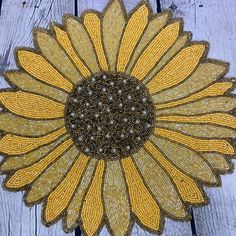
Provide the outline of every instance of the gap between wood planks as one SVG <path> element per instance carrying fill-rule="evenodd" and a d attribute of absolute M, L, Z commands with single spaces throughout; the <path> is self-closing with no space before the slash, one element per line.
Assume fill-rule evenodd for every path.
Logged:
<path fill-rule="evenodd" d="M 191 208 L 191 213 L 192 217 L 191 222 L 191 226 L 192 236 L 197 236 L 196 231 L 195 221 L 194 218 L 194 214 Z M 78 1 L 76 0 L 74 0 L 74 15 L 77 16 L 78 16 Z M 158 13 L 161 12 L 161 4 L 160 0 L 156 0 L 157 6 L 156 10 Z M 78 226 L 75 230 L 75 236 L 81 236 L 81 231 L 79 227 Z M 1 6 L 2 0 L 0 0 L 0 15 L 1 13 Z"/>

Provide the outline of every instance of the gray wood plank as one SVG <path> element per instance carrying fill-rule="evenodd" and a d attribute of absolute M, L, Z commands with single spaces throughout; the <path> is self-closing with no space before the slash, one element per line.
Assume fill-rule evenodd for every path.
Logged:
<path fill-rule="evenodd" d="M 17 46 L 32 46 L 32 29 L 34 26 L 47 27 L 51 20 L 61 22 L 61 16 L 65 13 L 74 13 L 74 6 L 73 1 L 59 0 L 31 0 L 27 1 L 11 0 L 3 0 L 0 21 L 0 77 L 1 75 L 0 84 L 1 88 L 8 87 L 8 85 L 2 77 L 2 73 L 5 69 L 16 68 L 12 50 Z M 41 222 L 41 211 L 40 206 L 29 208 L 25 206 L 22 201 L 23 193 L 15 193 L 7 192 L 0 188 L 0 200 L 1 206 L 0 219 L 0 235 L 3 236 L 62 236 L 67 235 L 62 231 L 61 222 L 50 228 L 44 227 Z M 0 182 L 2 183 L 4 177 L 0 177 Z"/>
<path fill-rule="evenodd" d="M 231 63 L 229 75 L 227 76 L 236 76 L 236 62 L 235 58 L 236 44 L 235 45 L 236 37 L 236 2 L 232 0 L 217 1 L 213 0 L 163 0 L 163 8 L 171 7 L 174 10 L 175 16 L 180 16 L 185 18 L 185 29 L 193 32 L 193 40 L 207 40 L 210 44 L 209 58 L 210 57 L 223 60 Z M 194 213 L 197 233 L 198 236 L 214 235 L 215 236 L 232 236 L 236 235 L 236 203 L 236 173 L 222 177 L 222 188 L 206 188 L 206 191 L 210 199 L 210 205 L 205 207 L 194 209 Z"/>

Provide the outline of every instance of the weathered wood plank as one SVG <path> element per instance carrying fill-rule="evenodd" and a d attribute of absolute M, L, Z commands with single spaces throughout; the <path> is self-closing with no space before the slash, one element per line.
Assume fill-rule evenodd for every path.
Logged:
<path fill-rule="evenodd" d="M 24 1 L 14 0 L 4 0 L 2 4 L 0 19 L 0 77 L 1 75 L 0 86 L 3 88 L 8 86 L 2 77 L 2 72 L 6 69 L 15 68 L 15 63 L 13 53 L 14 46 L 32 46 L 32 27 L 48 27 L 48 25 L 51 20 L 61 22 L 61 16 L 65 13 L 74 13 L 74 3 L 72 0 L 68 5 L 68 1 L 64 0 L 28 0 Z M 22 201 L 23 193 L 14 193 L 6 192 L 1 187 L 0 192 L 1 213 L 0 214 L 0 235 L 5 236 L 35 236 L 39 235 L 50 236 L 65 236 L 61 228 L 61 222 L 50 228 L 44 227 L 41 222 L 41 208 L 40 206 L 29 208 L 25 206 Z M 2 183 L 4 177 L 0 177 L 0 182 Z"/>
<path fill-rule="evenodd" d="M 207 40 L 210 44 L 209 58 L 210 57 L 226 61 L 231 63 L 230 71 L 227 76 L 236 76 L 236 62 L 235 58 L 236 44 L 236 27 L 234 27 L 236 23 L 236 2 L 232 0 L 219 1 L 211 0 L 163 0 L 163 8 L 171 7 L 173 9 L 176 16 L 184 17 L 185 21 L 185 29 L 193 32 L 193 40 Z M 194 212 L 197 235 L 202 236 L 208 235 L 221 236 L 231 236 L 236 235 L 236 227 L 235 223 L 236 217 L 236 173 L 222 177 L 222 188 L 212 188 L 206 189 L 208 195 L 210 199 L 210 206 L 194 209 Z"/>

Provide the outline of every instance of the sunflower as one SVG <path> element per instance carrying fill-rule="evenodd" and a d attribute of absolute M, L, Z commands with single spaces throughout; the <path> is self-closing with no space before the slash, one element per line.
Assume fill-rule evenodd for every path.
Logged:
<path fill-rule="evenodd" d="M 232 171 L 232 165 L 228 158 L 233 156 L 235 152 L 233 142 L 236 136 L 236 119 L 233 113 L 236 106 L 236 98 L 230 93 L 235 85 L 235 80 L 223 78 L 229 69 L 227 63 L 206 58 L 209 44 L 202 42 L 191 42 L 191 33 L 183 31 L 183 24 L 181 20 L 173 20 L 170 11 L 153 14 L 148 3 L 142 2 L 131 12 L 127 14 L 122 2 L 118 0 L 112 0 L 102 14 L 92 11 L 85 12 L 80 19 L 73 16 L 65 16 L 63 25 L 52 24 L 50 31 L 34 29 L 34 41 L 36 49 L 20 48 L 16 50 L 16 59 L 19 70 L 5 72 L 5 76 L 13 88 L 0 91 L 0 99 L 3 109 L 0 118 L 0 129 L 4 132 L 0 142 L 0 151 L 5 158 L 1 165 L 1 172 L 8 175 L 4 184 L 5 189 L 16 191 L 25 190 L 24 201 L 29 206 L 43 202 L 43 222 L 48 226 L 63 218 L 64 232 L 70 232 L 80 225 L 86 235 L 96 235 L 105 224 L 112 235 L 117 236 L 129 234 L 135 222 L 148 231 L 160 233 L 163 228 L 164 217 L 168 217 L 177 220 L 190 220 L 189 205 L 205 205 L 208 201 L 203 190 L 203 185 L 216 186 L 220 184 L 219 174 Z"/>

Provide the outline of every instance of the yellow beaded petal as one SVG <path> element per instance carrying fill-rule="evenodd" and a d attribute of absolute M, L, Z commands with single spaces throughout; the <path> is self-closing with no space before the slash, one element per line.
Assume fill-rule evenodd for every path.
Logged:
<path fill-rule="evenodd" d="M 54 132 L 49 134 L 45 136 L 32 138 L 28 137 L 24 137 L 15 135 L 8 134 L 3 137 L 0 141 L 0 152 L 10 155 L 15 155 L 24 154 L 49 143 L 57 139 L 67 132 L 65 128 L 63 127 Z"/>
<path fill-rule="evenodd" d="M 17 171 L 7 180 L 6 184 L 5 184 L 7 188 L 17 189 L 29 184 L 38 177 L 39 174 L 43 171 L 54 161 L 65 151 L 73 144 L 71 139 L 70 141 L 70 139 L 60 145 L 51 152 L 44 158 L 38 162 L 31 166 L 21 169 Z"/>
<path fill-rule="evenodd" d="M 96 172 L 95 172 L 91 183 L 84 199 L 81 214 L 81 216 L 83 227 L 87 235 L 94 235 L 98 229 L 101 223 L 103 217 L 104 211 L 102 196 L 102 189 L 103 179 L 105 167 L 105 161 L 101 160 L 100 160 L 96 168 Z"/>
<path fill-rule="evenodd" d="M 163 122 L 189 123 L 196 124 L 194 123 L 201 124 L 214 124 L 231 128 L 236 129 L 236 117 L 233 116 L 228 114 L 222 113 L 211 113 L 213 114 L 208 114 L 196 116 L 170 115 L 157 117 L 155 121 L 160 122 L 165 121 Z"/>
<path fill-rule="evenodd" d="M 105 53 L 104 51 L 103 40 L 101 33 L 101 21 L 99 17 L 96 14 L 92 13 L 87 13 L 84 17 L 84 24 L 93 43 L 98 59 L 101 69 L 107 71 L 108 69 L 108 65 Z"/>
<path fill-rule="evenodd" d="M 42 53 L 44 57 L 64 75 L 68 78 L 71 82 L 76 83 L 78 82 L 81 76 L 79 72 L 76 69 L 76 68 L 71 61 L 65 52 L 54 38 L 45 32 L 41 30 L 35 30 L 34 33 L 35 40 Z"/>
<path fill-rule="evenodd" d="M 87 77 L 91 75 L 91 73 L 87 66 L 85 65 L 79 56 L 75 51 L 68 36 L 67 32 L 66 32 L 58 27 L 56 26 L 54 26 L 54 30 L 56 34 L 56 37 L 58 41 L 68 55 L 74 63 L 77 68 L 80 72 L 83 77 Z"/>
<path fill-rule="evenodd" d="M 115 71 L 116 67 L 116 59 L 119 47 L 120 39 L 121 39 L 123 30 L 125 26 L 126 21 L 125 20 L 126 16 L 122 10 L 121 1 L 119 0 L 113 0 L 105 12 L 104 15 L 102 22 L 102 32 L 104 41 L 104 45 L 106 52 L 108 61 L 111 71 Z"/>
<path fill-rule="evenodd" d="M 153 94 L 165 89 L 169 88 L 181 82 L 189 76 L 193 71 L 198 64 L 203 55 L 205 51 L 206 46 L 204 45 L 194 45 L 185 48 L 170 61 L 158 74 L 154 76 L 152 80 L 146 85 L 149 89 L 151 94 Z"/>
<path fill-rule="evenodd" d="M 201 139 L 192 137 L 178 132 L 173 131 L 166 129 L 158 128 L 154 130 L 154 135 L 169 139 L 182 144 L 189 147 L 194 150 L 200 152 L 217 152 L 223 154 L 233 155 L 234 153 L 234 149 L 230 144 L 230 143 L 225 140 L 215 139 Z"/>
<path fill-rule="evenodd" d="M 71 82 L 70 82 L 66 79 L 51 65 L 40 55 L 30 51 L 22 50 L 18 50 L 17 54 L 19 63 L 26 71 L 37 79 L 44 82 L 57 88 L 62 89 L 67 92 L 71 91 L 73 86 Z"/>
<path fill-rule="evenodd" d="M 161 216 L 159 207 L 148 190 L 144 184 L 144 183 L 132 161 L 130 157 L 127 158 L 122 160 L 122 165 L 124 170 L 126 182 L 127 182 L 132 210 L 137 217 L 138 221 L 139 221 L 146 227 L 157 232 L 160 228 Z"/>
<path fill-rule="evenodd" d="M 160 59 L 167 50 L 172 46 L 179 34 L 180 26 L 180 22 L 176 22 L 174 23 L 169 25 L 165 28 L 152 40 L 144 51 L 140 56 L 137 61 L 137 62 L 132 70 L 131 75 L 140 80 L 143 80 L 148 73 L 155 65 Z"/>
<path fill-rule="evenodd" d="M 65 209 L 68 205 L 80 181 L 89 159 L 88 157 L 82 154 L 80 154 L 78 158 L 64 179 L 52 193 L 48 196 L 44 212 L 44 216 L 46 223 L 49 223 L 55 220 Z"/>
<path fill-rule="evenodd" d="M 120 47 L 117 60 L 117 71 L 120 72 L 124 72 L 130 59 L 134 49 L 138 42 L 148 22 L 148 19 L 149 11 L 146 5 L 144 4 L 143 4 L 132 14 L 127 24 L 123 34 L 122 39 L 120 43 Z"/>
<path fill-rule="evenodd" d="M 185 98 L 181 99 L 175 101 L 162 104 L 155 105 L 156 109 L 163 109 L 172 107 L 188 103 L 192 102 L 196 100 L 208 97 L 214 97 L 222 95 L 226 94 L 224 93 L 226 92 L 233 87 L 233 83 L 229 82 L 224 82 L 220 83 L 215 83 L 212 85 L 201 91 L 191 95 Z"/>
<path fill-rule="evenodd" d="M 145 144 L 145 148 L 149 151 L 153 158 L 159 162 L 172 178 L 174 183 L 175 183 L 178 190 L 181 196 L 184 201 L 193 204 L 201 204 L 205 202 L 207 200 L 205 200 L 202 192 L 199 188 L 196 182 L 188 176 L 179 170 L 167 160 L 159 150 L 149 141 L 148 140 Z"/>
<path fill-rule="evenodd" d="M 29 93 L 19 91 L 17 92 L 0 92 L 0 101 L 4 107 L 8 109 L 11 112 L 17 115 L 23 116 L 27 118 L 42 119 L 49 119 L 62 118 L 64 115 L 64 105 L 61 104 L 45 97 Z"/>

